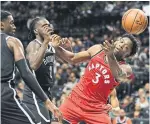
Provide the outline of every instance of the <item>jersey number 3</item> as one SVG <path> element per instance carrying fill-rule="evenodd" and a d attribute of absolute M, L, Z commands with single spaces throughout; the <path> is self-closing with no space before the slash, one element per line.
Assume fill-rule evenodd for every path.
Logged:
<path fill-rule="evenodd" d="M 93 79 L 92 80 L 93 83 L 96 84 L 98 83 L 101 76 L 101 74 L 97 73 L 95 73 L 95 78 Z M 109 84 L 111 82 L 108 80 L 104 80 L 105 85 L 106 84 Z M 108 74 L 108 76 L 109 76 L 109 75 Z"/>
<path fill-rule="evenodd" d="M 98 73 L 94 73 L 96 74 L 95 79 L 92 79 L 92 81 L 95 85 L 96 84 L 99 82 L 99 78 L 102 76 Z"/>

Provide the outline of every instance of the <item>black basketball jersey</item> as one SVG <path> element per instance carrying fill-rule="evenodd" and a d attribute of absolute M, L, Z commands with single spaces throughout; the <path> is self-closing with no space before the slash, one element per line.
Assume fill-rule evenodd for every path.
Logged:
<path fill-rule="evenodd" d="M 55 54 L 55 49 L 50 45 L 48 45 L 48 47 L 45 53 L 45 58 L 44 56 L 43 63 L 41 65 L 35 72 L 36 77 L 39 83 L 43 89 L 48 89 L 49 87 L 51 88 L 53 86 L 54 82 L 54 70 Z M 36 40 L 34 41 L 37 42 L 41 45 L 42 43 L 40 41 Z"/>
<path fill-rule="evenodd" d="M 8 48 L 7 44 L 7 40 L 10 36 L 4 33 L 1 33 L 1 44 L 0 42 L 1 50 L 1 82 L 7 82 L 13 79 L 14 77 L 14 73 L 13 73 L 15 68 L 13 67 L 15 67 L 14 64 L 15 64 L 14 61 L 14 56 L 10 49 Z"/>

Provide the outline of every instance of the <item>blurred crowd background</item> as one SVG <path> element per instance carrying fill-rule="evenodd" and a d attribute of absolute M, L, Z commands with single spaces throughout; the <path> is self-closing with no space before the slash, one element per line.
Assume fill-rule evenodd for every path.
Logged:
<path fill-rule="evenodd" d="M 29 2 L 25 1 L 20 2 L 18 1 L 14 2 L 10 1 L 1 2 L 1 9 L 10 11 L 13 15 L 15 19 L 15 23 L 17 28 L 16 36 L 21 40 L 25 48 L 29 42 L 28 37 L 29 32 L 28 27 L 31 19 L 37 16 L 43 16 L 47 18 L 54 27 L 56 33 L 63 37 L 68 37 L 72 44 L 73 52 L 77 52 L 82 51 L 87 49 L 91 46 L 95 44 L 102 43 L 106 39 L 108 40 L 115 39 L 125 33 L 121 25 L 121 18 L 124 12 L 131 8 L 138 8 L 147 12 L 147 8 L 150 2 L 138 1 L 131 2 L 129 1 L 112 1 L 98 2 L 94 1 L 82 2 L 84 1 L 76 2 L 69 2 L 65 1 L 57 2 L 50 1 L 38 2 Z M 126 60 L 132 67 L 134 73 L 131 75 L 130 80 L 126 81 L 120 85 L 117 89 L 117 95 L 120 102 L 120 107 L 125 110 L 125 116 L 131 118 L 133 124 L 148 124 L 149 122 L 150 93 L 149 92 L 149 67 L 150 69 L 149 60 L 149 32 L 150 28 L 148 27 L 143 33 L 136 37 L 139 42 L 139 49 L 137 54 L 133 57 Z M 80 64 L 72 65 L 65 63 L 58 59 L 56 62 L 55 77 L 55 84 L 52 91 L 53 97 L 53 101 L 59 106 L 65 99 L 71 90 L 78 81 L 81 75 L 82 75 L 87 64 L 86 62 Z M 21 99 L 24 86 L 23 82 L 18 75 L 16 77 L 16 82 L 17 84 L 16 89 Z"/>

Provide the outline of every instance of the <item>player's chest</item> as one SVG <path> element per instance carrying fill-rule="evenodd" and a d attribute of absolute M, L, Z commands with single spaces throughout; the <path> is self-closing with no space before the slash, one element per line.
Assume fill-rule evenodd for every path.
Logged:
<path fill-rule="evenodd" d="M 55 49 L 52 47 L 50 47 L 46 50 L 45 55 L 43 61 L 44 66 L 45 65 L 49 65 L 54 63 L 55 61 Z"/>

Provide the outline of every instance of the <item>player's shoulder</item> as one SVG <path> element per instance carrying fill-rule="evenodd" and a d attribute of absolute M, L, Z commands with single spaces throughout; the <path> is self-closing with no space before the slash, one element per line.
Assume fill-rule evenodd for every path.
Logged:
<path fill-rule="evenodd" d="M 37 42 L 35 40 L 31 40 L 33 41 L 29 41 L 31 42 L 27 45 L 26 50 L 26 51 L 30 51 L 32 49 L 36 50 L 40 48 L 41 45 Z"/>
<path fill-rule="evenodd" d="M 88 49 L 88 51 L 91 55 L 92 56 L 96 55 L 98 53 L 103 49 L 101 45 L 102 44 L 96 44 L 94 45 Z"/>
<path fill-rule="evenodd" d="M 39 46 L 41 45 L 34 40 L 33 40 L 31 41 L 30 42 L 27 47 L 34 46 Z"/>
<path fill-rule="evenodd" d="M 42 45 L 37 42 L 35 41 L 37 40 L 33 40 L 31 41 L 30 41 L 27 47 L 38 47 Z"/>
<path fill-rule="evenodd" d="M 7 43 L 6 41 L 8 47 L 12 52 L 14 48 L 15 49 L 16 47 L 20 47 L 23 48 L 23 46 L 21 42 L 18 38 L 11 36 L 10 35 L 7 39 Z"/>
<path fill-rule="evenodd" d="M 7 43 L 10 45 L 21 45 L 22 47 L 22 45 L 21 41 L 17 38 L 12 36 L 9 36 L 7 40 Z"/>
<path fill-rule="evenodd" d="M 100 44 L 96 44 L 94 45 L 90 48 L 95 48 L 97 50 L 102 50 L 102 45 Z"/>
<path fill-rule="evenodd" d="M 17 41 L 15 42 L 20 41 L 19 39 L 13 36 L 10 36 L 6 39 L 9 41 Z"/>

